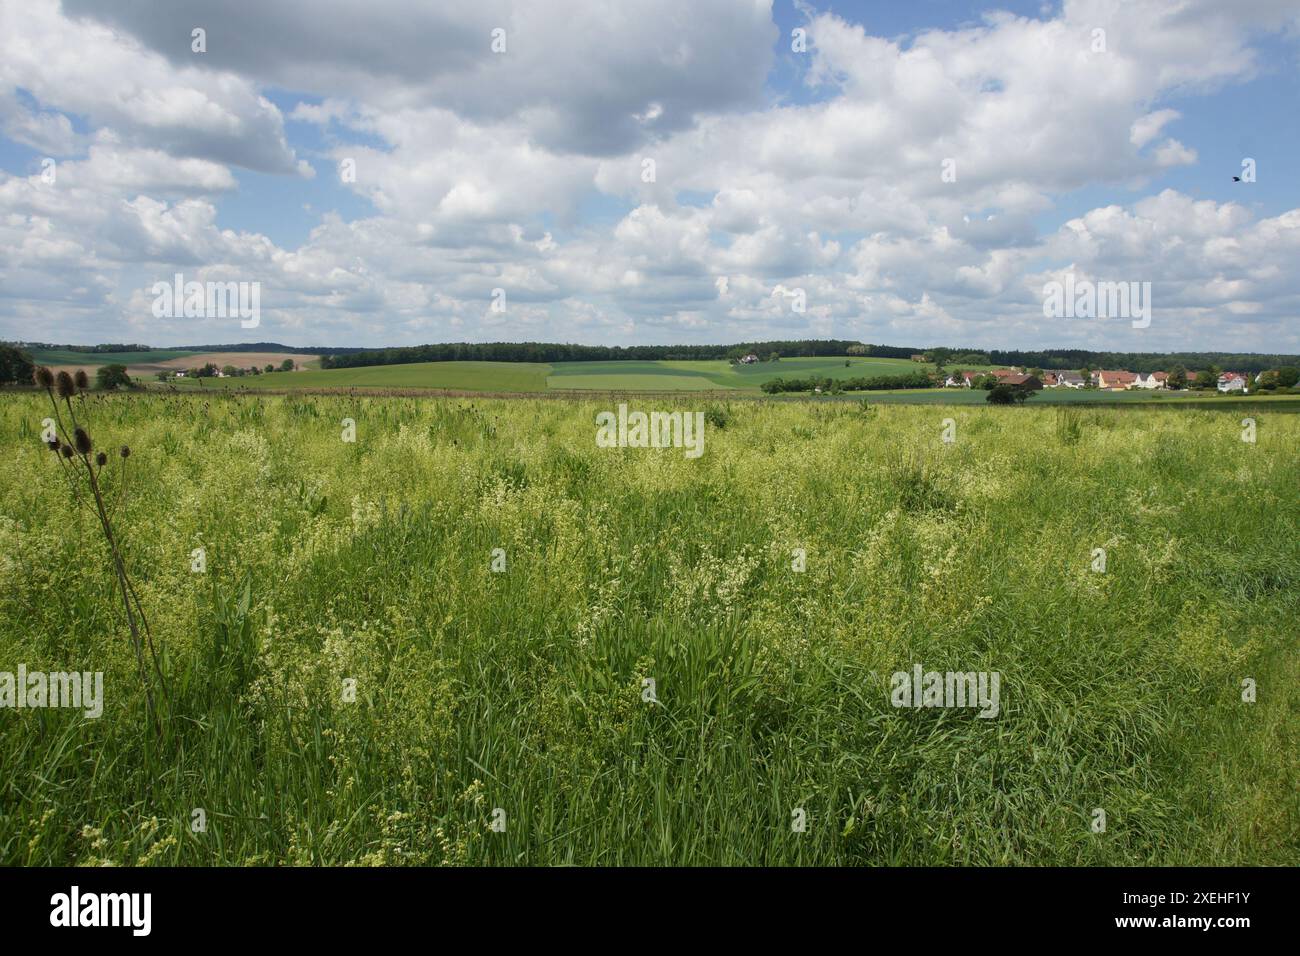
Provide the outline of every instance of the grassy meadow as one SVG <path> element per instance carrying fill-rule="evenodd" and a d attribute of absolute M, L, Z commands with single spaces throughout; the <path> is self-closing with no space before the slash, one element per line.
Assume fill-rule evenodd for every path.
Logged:
<path fill-rule="evenodd" d="M 97 448 L 132 450 L 102 472 L 127 559 L 169 679 L 161 736 L 151 730 L 104 542 L 39 435 L 49 402 L 35 393 L 0 395 L 0 669 L 104 671 L 103 717 L 56 709 L 0 709 L 0 864 L 530 864 L 915 865 L 948 864 L 1300 864 L 1300 416 L 1259 412 L 1257 442 L 1245 443 L 1235 408 L 973 407 L 670 398 L 630 399 L 634 407 L 706 412 L 704 453 L 595 446 L 595 416 L 610 400 L 476 399 L 230 394 L 120 394 L 72 399 Z M 924 668 L 1001 673 L 1001 713 L 891 707 L 889 675 Z M 1092 570 L 1094 548 L 1106 550 L 1106 571 Z M 1242 701 L 1244 679 L 1256 682 L 1257 701 Z M 342 441 L 343 419 L 355 420 L 355 442 Z M 553 367 L 539 385 L 573 376 Z"/>

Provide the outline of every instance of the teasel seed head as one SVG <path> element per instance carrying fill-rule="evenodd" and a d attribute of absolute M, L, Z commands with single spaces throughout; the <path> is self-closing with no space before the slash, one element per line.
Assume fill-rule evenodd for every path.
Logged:
<path fill-rule="evenodd" d="M 52 439 L 46 442 L 48 448 L 52 451 L 57 453 L 60 449 L 60 442 L 56 439 Z"/>
<path fill-rule="evenodd" d="M 55 380 L 53 372 L 48 367 L 42 366 L 38 366 L 34 371 L 33 376 L 35 384 L 40 387 L 47 388 L 52 388 Z"/>
<path fill-rule="evenodd" d="M 101 468 L 105 466 L 108 460 L 108 456 L 105 452 L 101 451 L 96 454 L 96 464 Z"/>
<path fill-rule="evenodd" d="M 71 398 L 75 393 L 75 385 L 72 376 L 66 371 L 58 371 L 56 378 L 57 394 L 62 398 Z"/>
<path fill-rule="evenodd" d="M 121 458 L 125 459 L 130 457 L 131 451 L 128 445 L 123 445 L 120 450 L 120 454 Z"/>
<path fill-rule="evenodd" d="M 82 391 L 89 390 L 89 382 L 87 374 L 83 369 L 79 369 L 75 372 L 74 381 L 77 388 Z"/>
<path fill-rule="evenodd" d="M 75 455 L 72 447 L 66 444 L 62 444 L 60 450 L 61 454 L 66 459 L 70 459 Z"/>
<path fill-rule="evenodd" d="M 76 450 L 83 455 L 89 454 L 92 450 L 93 446 L 89 435 L 83 428 L 77 427 L 74 432 L 74 438 Z"/>

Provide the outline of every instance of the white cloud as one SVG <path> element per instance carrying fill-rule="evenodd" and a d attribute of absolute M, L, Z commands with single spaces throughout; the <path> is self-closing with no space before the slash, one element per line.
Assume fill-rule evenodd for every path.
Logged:
<path fill-rule="evenodd" d="M 180 323 L 156 330 L 140 311 L 142 290 L 179 268 L 263 282 L 263 337 L 310 343 L 384 344 L 470 337 L 610 340 L 630 334 L 708 340 L 822 334 L 901 342 L 1180 348 L 1257 334 L 1260 348 L 1297 347 L 1299 210 L 1273 215 L 1156 186 L 1154 196 L 1132 189 L 1199 160 L 1182 119 L 1201 93 L 1252 77 L 1261 68 L 1251 37 L 1284 22 L 1271 5 L 1072 0 L 1039 19 L 994 12 L 975 25 L 888 40 L 830 13 L 809 14 L 810 53 L 799 64 L 812 101 L 768 100 L 763 92 L 777 34 L 766 2 L 532 5 L 494 0 L 437 4 L 375 0 L 361 14 L 340 0 L 238 6 L 189 1 L 112 5 L 36 0 L 22 9 L 0 8 L 0 123 L 7 137 L 60 157 L 57 186 L 32 175 L 0 175 L 0 334 L 28 337 L 41 315 L 57 316 L 42 337 L 104 339 L 120 324 L 174 342 L 213 337 Z M 218 224 L 238 167 L 300 177 L 360 196 L 372 211 L 350 221 L 326 211 L 295 248 Z M 1042 323 L 1042 277 L 1068 267 L 1105 279 L 1151 280 L 1157 288 L 1152 328 Z M 1114 196 L 1054 228 L 1045 225 L 1060 198 L 1088 188 Z M 313 143 L 311 164 L 292 149 L 270 89 L 300 100 L 288 115 Z M 808 311 L 796 314 L 774 288 L 806 290 Z M 208 54 L 189 52 L 191 24 L 208 26 Z M 489 30 L 506 28 L 508 53 L 490 53 Z M 506 314 L 488 311 L 492 288 L 508 289 Z M 1106 29 L 1107 52 L 1092 51 L 1094 27 Z M 355 162 L 355 182 L 339 181 L 338 163 Z M 956 181 L 943 181 L 943 160 L 955 160 Z M 655 181 L 643 181 L 644 159 L 655 160 Z"/>
<path fill-rule="evenodd" d="M 1130 143 L 1140 149 L 1157 136 L 1168 123 L 1179 118 L 1181 114 L 1177 110 L 1167 109 L 1162 109 L 1141 116 L 1132 124 L 1130 132 Z"/>

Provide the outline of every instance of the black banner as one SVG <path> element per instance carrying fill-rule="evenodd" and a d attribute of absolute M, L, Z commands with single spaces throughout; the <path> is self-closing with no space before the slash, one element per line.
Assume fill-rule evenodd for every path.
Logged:
<path fill-rule="evenodd" d="M 376 933 L 425 926 L 446 926 L 493 935 L 534 930 L 540 942 L 562 919 L 580 939 L 631 939 L 705 922 L 724 933 L 780 930 L 782 923 L 806 930 L 810 921 L 848 921 L 855 933 L 900 930 L 918 946 L 933 932 L 935 945 L 948 946 L 958 939 L 989 942 L 989 933 L 1040 933 L 1054 939 L 1124 938 L 1185 942 L 1195 936 L 1230 946 L 1242 934 L 1291 926 L 1294 871 L 1279 869 L 930 869 L 782 870 L 290 869 L 11 869 L 0 870 L 0 909 L 9 943 L 39 935 L 54 940 L 75 933 L 82 944 L 95 936 L 130 944 L 154 940 L 214 943 L 256 941 L 321 942 L 373 941 Z"/>

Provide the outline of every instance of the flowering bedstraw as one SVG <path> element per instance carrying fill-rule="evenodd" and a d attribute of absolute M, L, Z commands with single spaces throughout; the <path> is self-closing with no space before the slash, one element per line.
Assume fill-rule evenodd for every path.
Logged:
<path fill-rule="evenodd" d="M 1296 642 L 1300 605 L 1300 416 L 1261 401 L 1256 443 L 1240 441 L 1241 409 L 1079 407 L 1063 425 L 1052 407 L 892 405 L 888 401 L 586 397 L 492 398 L 127 393 L 81 396 L 75 380 L 56 454 L 37 442 L 51 408 L 45 391 L 0 390 L 0 671 L 105 671 L 103 717 L 68 709 L 0 710 L 0 865 L 1079 866 L 1292 865 L 1300 861 L 1300 688 Z M 93 500 L 73 429 L 85 429 L 106 501 L 119 494 L 122 443 L 130 443 L 130 509 L 112 514 L 168 680 L 161 743 L 149 729 L 116 579 L 97 540 L 77 541 L 77 519 L 89 530 Z M 595 416 L 622 403 L 647 412 L 703 409 L 708 453 L 689 460 L 680 448 L 597 448 Z M 77 513 L 49 482 L 68 466 L 87 508 Z M 906 680 L 913 707 L 891 702 L 892 673 Z M 339 440 L 343 419 L 355 421 L 355 442 Z"/>

